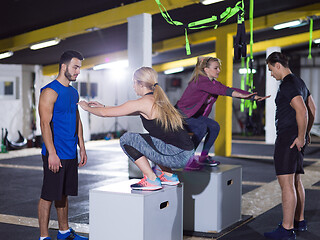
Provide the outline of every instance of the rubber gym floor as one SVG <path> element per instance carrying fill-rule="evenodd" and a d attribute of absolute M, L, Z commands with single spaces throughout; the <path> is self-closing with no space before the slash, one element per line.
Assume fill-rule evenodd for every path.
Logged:
<path fill-rule="evenodd" d="M 183 236 L 184 240 L 216 239 L 225 240 L 254 240 L 265 239 L 263 233 L 274 229 L 281 220 L 282 215 L 280 191 L 274 171 L 272 155 L 274 146 L 265 144 L 263 140 L 238 137 L 234 137 L 232 144 L 232 157 L 214 157 L 223 164 L 242 165 L 242 216 L 250 216 L 249 219 L 230 231 L 225 231 L 217 237 L 208 238 L 196 236 Z M 42 162 L 39 148 L 29 148 L 0 154 L 0 239 L 17 240 L 35 240 L 39 238 L 39 234 L 37 218 L 37 208 L 42 182 Z M 88 162 L 86 166 L 79 169 L 79 196 L 69 198 L 69 218 L 70 226 L 76 230 L 80 235 L 89 236 L 89 190 L 108 184 L 114 183 L 128 179 L 128 159 L 122 151 L 117 140 L 99 140 L 86 143 Z M 308 222 L 308 231 L 297 235 L 297 240 L 313 240 L 320 239 L 320 219 L 320 140 L 315 137 L 313 143 L 306 149 L 305 160 L 305 172 L 303 179 L 306 192 L 305 218 Z M 52 208 L 50 226 L 51 239 L 55 239 L 57 232 L 57 218 L 54 208 Z"/>

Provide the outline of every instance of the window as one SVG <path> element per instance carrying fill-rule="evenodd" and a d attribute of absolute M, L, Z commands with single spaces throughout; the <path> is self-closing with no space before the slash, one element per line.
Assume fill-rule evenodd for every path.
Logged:
<path fill-rule="evenodd" d="M 14 99 L 18 98 L 16 95 L 16 86 L 18 78 L 17 79 L 14 77 L 1 77 L 0 80 L 0 99 Z"/>
<path fill-rule="evenodd" d="M 80 96 L 83 97 L 87 97 L 88 95 L 87 83 L 85 82 L 80 82 Z"/>
<path fill-rule="evenodd" d="M 78 91 L 80 96 L 83 97 L 89 97 L 93 98 L 97 97 L 98 93 L 98 83 L 92 83 L 88 84 L 87 82 L 72 82 L 71 85 Z"/>
<path fill-rule="evenodd" d="M 97 96 L 98 92 L 98 84 L 96 83 L 91 83 L 90 86 L 91 98 L 95 98 Z"/>

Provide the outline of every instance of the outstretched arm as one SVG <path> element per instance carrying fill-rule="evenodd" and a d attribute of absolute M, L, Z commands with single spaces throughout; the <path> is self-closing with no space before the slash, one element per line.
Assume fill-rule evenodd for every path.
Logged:
<path fill-rule="evenodd" d="M 137 115 L 142 111 L 144 105 L 142 99 L 137 99 L 139 100 L 132 100 L 118 106 L 105 106 L 97 102 L 92 102 L 80 101 L 78 104 L 81 108 L 95 115 L 102 117 L 116 117 L 120 116 Z"/>
<path fill-rule="evenodd" d="M 242 93 L 238 91 L 234 90 L 232 93 L 232 97 L 244 99 L 248 99 L 252 98 L 254 100 L 258 101 L 262 101 L 270 97 L 272 95 L 261 97 L 263 96 L 258 96 L 257 93 Z"/>

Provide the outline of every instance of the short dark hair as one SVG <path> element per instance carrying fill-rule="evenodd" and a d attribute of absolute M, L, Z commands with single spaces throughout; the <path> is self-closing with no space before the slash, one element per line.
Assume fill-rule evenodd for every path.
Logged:
<path fill-rule="evenodd" d="M 289 61 L 287 56 L 280 52 L 274 52 L 272 53 L 268 56 L 266 60 L 266 64 L 271 64 L 273 67 L 277 61 L 278 62 L 284 67 L 287 68 L 289 67 Z"/>
<path fill-rule="evenodd" d="M 62 64 L 69 64 L 72 58 L 76 58 L 82 61 L 84 59 L 83 55 L 79 52 L 73 50 L 69 50 L 67 51 L 66 51 L 61 55 L 59 63 L 59 71 L 60 71 Z"/>

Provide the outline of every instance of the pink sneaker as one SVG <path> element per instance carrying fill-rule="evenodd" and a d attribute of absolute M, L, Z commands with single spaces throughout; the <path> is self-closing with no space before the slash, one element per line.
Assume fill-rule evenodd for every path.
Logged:
<path fill-rule="evenodd" d="M 157 164 L 153 169 L 154 173 L 158 176 L 160 180 L 162 185 L 178 185 L 180 182 L 178 177 L 177 174 L 172 174 L 172 176 L 171 177 L 165 174 Z"/>
<path fill-rule="evenodd" d="M 192 156 L 189 160 L 184 169 L 186 171 L 197 171 L 201 169 L 202 167 L 198 162 L 199 160 L 199 156 Z"/>
<path fill-rule="evenodd" d="M 178 176 L 176 174 L 172 174 L 172 176 L 171 177 L 167 175 L 162 172 L 163 173 L 159 176 L 161 183 L 161 184 L 165 185 L 169 185 L 173 186 L 174 185 L 178 185 L 180 182 Z"/>
<path fill-rule="evenodd" d="M 160 179 L 158 177 L 153 181 L 149 179 L 145 176 L 143 176 L 145 177 L 138 182 L 138 183 L 130 185 L 133 190 L 157 190 L 162 189 L 162 187 Z"/>
<path fill-rule="evenodd" d="M 198 162 L 200 165 L 204 165 L 214 167 L 219 165 L 220 163 L 219 161 L 215 161 L 213 158 L 207 155 L 205 156 L 200 156 Z"/>

